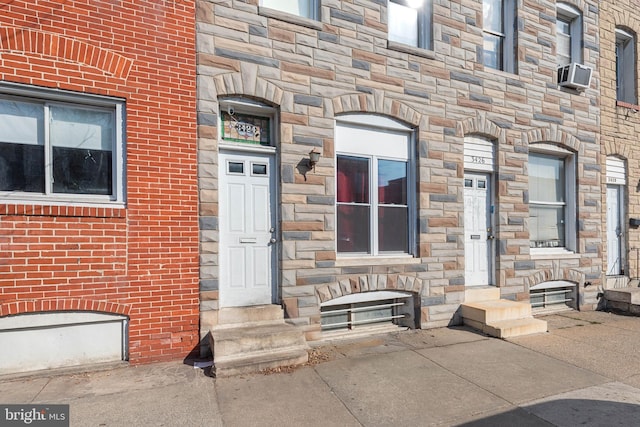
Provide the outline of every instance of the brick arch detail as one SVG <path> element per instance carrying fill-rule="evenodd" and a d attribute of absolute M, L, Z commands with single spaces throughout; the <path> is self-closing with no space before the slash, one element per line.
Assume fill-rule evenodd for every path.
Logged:
<path fill-rule="evenodd" d="M 219 97 L 239 95 L 240 96 L 245 96 L 265 101 L 275 106 L 279 106 L 283 103 L 284 90 L 272 83 L 258 76 L 254 73 L 247 72 L 241 73 L 227 73 L 218 75 L 213 78 L 217 96 Z"/>
<path fill-rule="evenodd" d="M 400 101 L 384 96 L 384 92 L 378 91 L 374 94 L 366 94 L 362 93 L 341 95 L 332 99 L 331 105 L 333 109 L 333 114 L 326 113 L 327 116 L 352 113 L 366 113 L 377 114 L 392 117 L 404 122 L 414 127 L 419 127 L 423 115 L 416 110 Z"/>
<path fill-rule="evenodd" d="M 624 27 L 629 30 L 630 30 L 636 34 L 640 34 L 640 22 L 635 15 L 629 13 L 625 13 L 622 11 L 613 11 L 613 15 L 616 27 Z"/>
<path fill-rule="evenodd" d="M 320 303 L 322 303 L 346 295 L 375 291 L 389 290 L 390 291 L 403 291 L 415 293 L 420 296 L 422 296 L 424 284 L 422 279 L 412 276 L 392 274 L 372 274 L 370 275 L 351 276 L 342 279 L 337 282 L 326 284 L 316 286 L 316 294 Z"/>
<path fill-rule="evenodd" d="M 604 155 L 609 156 L 618 157 L 626 161 L 631 157 L 631 144 L 625 144 L 615 141 L 608 140 L 603 144 L 604 148 Z"/>
<path fill-rule="evenodd" d="M 575 283 L 580 286 L 584 285 L 586 277 L 583 272 L 569 268 L 562 269 L 558 268 L 551 269 L 545 269 L 537 271 L 525 278 L 525 283 L 528 289 L 541 283 L 561 280 Z"/>
<path fill-rule="evenodd" d="M 476 135 L 482 136 L 491 139 L 496 140 L 501 144 L 506 142 L 505 132 L 495 123 L 484 116 L 476 116 L 478 117 L 469 118 L 459 122 L 457 126 L 457 133 L 460 137 Z"/>
<path fill-rule="evenodd" d="M 581 141 L 576 137 L 555 127 L 548 128 L 538 128 L 530 130 L 524 133 L 522 137 L 524 143 L 530 145 L 538 143 L 554 143 L 567 148 L 577 153 L 581 153 L 582 145 Z"/>
<path fill-rule="evenodd" d="M 61 298 L 57 299 L 31 300 L 26 300 L 7 302 L 0 304 L 0 317 L 13 315 L 44 312 L 65 311 L 88 311 L 99 312 L 129 316 L 131 308 L 129 305 L 106 301 L 98 300 L 76 299 L 68 299 Z"/>
<path fill-rule="evenodd" d="M 0 28 L 0 50 L 42 55 L 57 58 L 68 61 L 88 65 L 118 78 L 126 79 L 133 65 L 132 60 L 112 51 L 75 39 L 34 29 L 5 26 Z"/>

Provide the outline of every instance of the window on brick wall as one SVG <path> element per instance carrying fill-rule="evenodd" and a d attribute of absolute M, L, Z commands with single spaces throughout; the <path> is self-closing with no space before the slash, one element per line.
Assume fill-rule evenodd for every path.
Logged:
<path fill-rule="evenodd" d="M 415 208 L 414 172 L 412 151 L 413 135 L 412 130 L 390 119 L 363 115 L 342 116 L 336 128 L 336 196 L 337 230 L 337 249 L 339 254 L 365 255 L 413 254 L 415 244 L 414 229 Z"/>
<path fill-rule="evenodd" d="M 318 0 L 261 0 L 259 5 L 283 12 L 302 17 L 317 20 L 318 18 Z"/>
<path fill-rule="evenodd" d="M 513 73 L 515 72 L 516 20 L 516 5 L 515 0 L 483 0 L 483 62 L 486 67 Z"/>
<path fill-rule="evenodd" d="M 615 31 L 616 37 L 616 76 L 617 100 L 637 105 L 636 71 L 635 36 L 631 31 L 617 27 Z"/>
<path fill-rule="evenodd" d="M 124 102 L 115 99 L 88 95 L 78 95 L 67 92 L 38 89 L 14 85 L 0 85 L 0 192 L 6 200 L 32 201 L 89 202 L 124 202 L 124 145 L 123 130 Z"/>
<path fill-rule="evenodd" d="M 560 251 L 575 251 L 576 246 L 575 227 L 576 222 L 575 195 L 575 155 L 557 147 L 545 144 L 540 144 L 531 147 L 528 166 L 529 174 L 529 218 L 530 246 L 533 251 L 549 252 Z"/>
<path fill-rule="evenodd" d="M 415 47 L 432 50 L 432 0 L 389 0 L 388 5 L 388 37 L 389 41 L 400 43 Z"/>
<path fill-rule="evenodd" d="M 582 46 L 583 42 L 582 15 L 579 9 L 564 3 L 557 3 L 556 31 L 557 41 L 556 39 L 557 62 L 558 66 L 568 65 L 572 62 L 582 63 Z"/>

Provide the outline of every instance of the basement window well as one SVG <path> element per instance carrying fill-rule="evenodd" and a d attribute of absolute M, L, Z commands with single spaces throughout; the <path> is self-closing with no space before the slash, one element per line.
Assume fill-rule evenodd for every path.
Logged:
<path fill-rule="evenodd" d="M 393 291 L 372 291 L 339 297 L 321 304 L 321 326 L 323 332 L 343 332 L 357 330 L 363 332 L 383 326 L 399 326 L 411 328 L 415 328 L 415 319 L 413 299 L 413 294 Z"/>
<path fill-rule="evenodd" d="M 575 283 L 564 281 L 555 281 L 542 283 L 530 288 L 530 301 L 533 313 L 574 309 L 576 308 L 576 301 L 577 289 Z"/>

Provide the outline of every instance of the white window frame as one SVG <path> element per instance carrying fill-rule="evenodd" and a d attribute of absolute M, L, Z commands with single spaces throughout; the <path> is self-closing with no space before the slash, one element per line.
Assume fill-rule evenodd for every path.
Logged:
<path fill-rule="evenodd" d="M 564 214 L 565 228 L 565 246 L 556 248 L 530 248 L 531 255 L 548 255 L 573 253 L 577 252 L 577 231 L 576 189 L 576 173 L 577 155 L 567 150 L 551 144 L 542 143 L 530 146 L 530 155 L 540 154 L 541 155 L 553 156 L 564 161 L 565 185 L 565 210 Z M 537 201 L 529 199 L 529 206 Z"/>
<path fill-rule="evenodd" d="M 392 34 L 389 31 L 388 40 L 391 44 L 397 43 L 422 49 L 429 50 L 433 50 L 433 7 L 432 0 L 422 0 L 422 4 L 419 6 L 413 5 L 421 2 L 414 0 L 389 0 L 387 9 L 388 13 L 388 20 L 389 26 L 392 18 L 390 10 L 390 3 L 394 3 L 413 8 L 417 10 L 417 44 L 407 44 L 399 40 L 393 38 Z"/>
<path fill-rule="evenodd" d="M 370 224 L 370 239 L 371 245 L 370 252 L 366 253 L 358 252 L 339 252 L 336 245 L 336 251 L 339 257 L 344 258 L 411 256 L 416 256 L 416 214 L 415 153 L 415 130 L 389 118 L 374 115 L 360 114 L 351 114 L 338 117 L 336 121 L 336 166 L 338 156 L 351 156 L 369 159 L 371 165 L 379 159 L 386 160 L 405 161 L 407 165 L 407 216 L 408 220 L 407 237 L 408 245 L 407 252 L 378 252 L 377 210 L 378 206 L 377 182 L 374 178 L 373 167 L 369 172 L 369 184 L 371 213 Z M 400 147 L 396 144 L 372 143 L 373 141 L 347 137 L 348 129 L 372 131 L 379 131 L 381 135 L 388 134 L 397 134 L 407 138 L 406 148 Z M 338 180 L 335 179 L 335 194 L 338 194 Z M 336 197 L 335 213 L 337 225 L 337 197 Z M 336 226 L 336 243 L 338 238 Z"/>
<path fill-rule="evenodd" d="M 636 42 L 636 38 L 634 34 L 626 30 L 619 28 L 615 28 L 616 44 L 615 48 L 616 58 L 616 77 L 617 99 L 619 101 L 626 102 L 632 104 L 637 104 L 636 55 L 635 49 Z"/>
<path fill-rule="evenodd" d="M 556 7 L 557 17 L 557 21 L 563 21 L 569 25 L 570 51 L 569 63 L 574 62 L 582 64 L 583 60 L 582 50 L 583 48 L 583 25 L 582 14 L 580 10 L 573 6 L 565 3 L 558 3 Z M 558 66 L 568 65 L 569 64 L 558 61 Z M 557 34 L 558 39 L 561 35 Z"/>
<path fill-rule="evenodd" d="M 69 91 L 42 88 L 5 82 L 0 82 L 0 98 L 32 103 L 42 105 L 44 113 L 45 138 L 44 143 L 45 161 L 43 173 L 45 174 L 45 192 L 41 193 L 18 191 L 0 191 L 0 198 L 6 203 L 32 203 L 42 205 L 84 205 L 112 207 L 115 205 L 124 206 L 126 201 L 126 147 L 125 100 L 117 98 L 90 94 L 82 94 Z M 48 106 L 60 106 L 107 111 L 111 111 L 114 116 L 114 138 L 112 148 L 112 195 L 60 193 L 53 193 L 53 173 L 51 163 L 51 145 L 48 135 L 49 117 Z"/>
<path fill-rule="evenodd" d="M 275 153 L 277 145 L 276 143 L 277 131 L 279 127 L 278 117 L 274 108 L 250 99 L 237 97 L 233 98 L 226 98 L 219 101 L 220 112 L 224 111 L 242 114 L 259 116 L 270 120 L 269 131 L 270 146 L 226 140 L 222 138 L 222 114 L 217 114 L 217 118 L 218 144 L 219 148 L 223 148 L 256 152 Z"/>
<path fill-rule="evenodd" d="M 516 73 L 516 46 L 517 24 L 516 19 L 517 15 L 516 4 L 516 0 L 502 0 L 502 15 L 503 33 L 498 33 L 483 27 L 483 34 L 498 36 L 502 39 L 502 67 L 497 70 L 511 73 Z M 496 69 L 484 63 L 484 57 L 479 61 L 485 64 L 486 69 Z"/>
<path fill-rule="evenodd" d="M 313 20 L 319 20 L 319 0 L 306 0 L 309 10 L 309 16 L 298 13 L 293 12 L 287 9 L 284 5 L 288 5 L 294 2 L 291 0 L 260 0 L 260 7 L 267 8 L 291 15 Z M 277 3 L 283 4 L 281 6 Z"/>

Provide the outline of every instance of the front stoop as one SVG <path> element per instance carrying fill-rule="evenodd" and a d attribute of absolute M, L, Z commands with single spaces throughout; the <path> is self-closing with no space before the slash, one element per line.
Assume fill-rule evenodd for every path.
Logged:
<path fill-rule="evenodd" d="M 488 335 L 500 338 L 509 338 L 538 333 L 547 332 L 547 322 L 532 317 L 530 303 L 499 299 L 499 291 L 488 291 L 480 289 L 464 292 L 468 302 L 461 304 L 461 312 L 463 323 Z M 482 300 L 483 295 L 492 299 Z"/>
<path fill-rule="evenodd" d="M 640 288 L 636 287 L 627 287 L 629 288 L 611 289 L 604 290 L 605 305 L 607 309 L 618 311 L 635 315 L 640 315 Z"/>
<path fill-rule="evenodd" d="M 218 317 L 219 324 L 211 330 L 211 347 L 213 352 L 215 373 L 217 377 L 233 375 L 305 363 L 308 359 L 308 347 L 302 329 L 285 322 L 282 307 L 275 305 L 264 305 L 262 306 L 225 308 L 219 310 Z"/>

